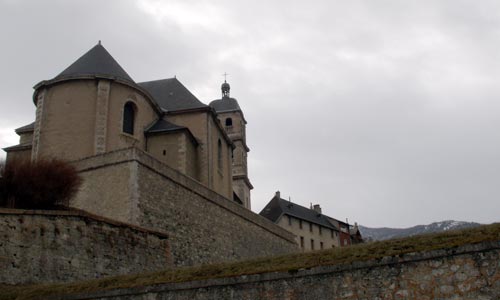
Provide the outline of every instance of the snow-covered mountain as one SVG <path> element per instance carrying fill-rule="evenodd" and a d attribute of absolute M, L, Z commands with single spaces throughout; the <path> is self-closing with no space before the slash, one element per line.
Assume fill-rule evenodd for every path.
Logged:
<path fill-rule="evenodd" d="M 373 228 L 365 227 L 360 225 L 359 229 L 362 235 L 365 240 L 386 240 L 388 239 L 404 237 L 422 234 L 439 232 L 451 230 L 455 230 L 479 226 L 482 224 L 471 222 L 456 221 L 450 220 L 446 220 L 448 221 L 437 222 L 427 225 L 419 225 L 408 228 L 389 228 L 385 227 L 381 228 Z"/>

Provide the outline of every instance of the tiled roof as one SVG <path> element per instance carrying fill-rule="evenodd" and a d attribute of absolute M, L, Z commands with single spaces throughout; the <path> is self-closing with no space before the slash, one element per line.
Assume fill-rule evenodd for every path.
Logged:
<path fill-rule="evenodd" d="M 175 78 L 171 78 L 139 83 L 137 84 L 149 92 L 157 103 L 163 110 L 172 112 L 173 111 L 187 110 L 201 108 L 207 108 L 207 106 L 201 102 L 179 81 Z"/>
<path fill-rule="evenodd" d="M 177 125 L 163 119 L 160 119 L 150 127 L 145 130 L 145 134 L 147 135 L 154 134 L 169 133 L 173 132 L 184 131 L 188 134 L 192 141 L 194 145 L 198 145 L 198 142 L 189 129 L 189 128 L 182 126 Z"/>
<path fill-rule="evenodd" d="M 291 216 L 313 223 L 317 224 L 330 229 L 339 230 L 336 226 L 329 221 L 328 217 L 313 210 L 280 198 L 279 199 L 276 195 L 266 206 L 260 213 L 260 215 L 265 217 L 270 220 L 276 223 L 282 215 L 287 215 Z"/>
<path fill-rule="evenodd" d="M 163 119 L 159 119 L 159 120 L 146 130 L 146 133 L 153 133 L 166 132 L 182 130 L 187 128 L 183 126 L 179 126 Z"/>
<path fill-rule="evenodd" d="M 32 144 L 31 143 L 27 143 L 25 144 L 21 144 L 8 147 L 4 148 L 2 149 L 7 152 L 19 150 L 28 150 L 32 148 Z"/>
<path fill-rule="evenodd" d="M 236 99 L 228 97 L 223 97 L 222 99 L 218 99 L 211 102 L 210 102 L 209 106 L 215 109 L 216 112 L 238 111 L 242 111 Z"/>
<path fill-rule="evenodd" d="M 30 132 L 34 130 L 34 122 L 33 122 L 29 124 L 16 129 L 15 130 L 16 133 L 18 134 L 26 132 Z"/>
<path fill-rule="evenodd" d="M 108 77 L 113 77 L 134 83 L 134 81 L 102 45 L 99 43 L 78 59 L 55 78 L 56 79 L 60 79 L 76 77 L 86 75 L 100 75 Z"/>

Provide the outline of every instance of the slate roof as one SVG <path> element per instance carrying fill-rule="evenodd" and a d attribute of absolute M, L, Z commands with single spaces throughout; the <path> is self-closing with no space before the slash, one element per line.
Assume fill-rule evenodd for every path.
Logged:
<path fill-rule="evenodd" d="M 320 214 L 313 210 L 280 198 L 275 196 L 264 208 L 260 213 L 261 216 L 265 217 L 275 223 L 277 222 L 282 215 L 288 215 L 328 228 L 338 231 L 338 228 L 332 224 L 329 220 L 327 216 Z"/>
<path fill-rule="evenodd" d="M 138 85 L 150 93 L 159 106 L 166 111 L 176 111 L 203 108 L 209 107 L 200 101 L 179 81 L 175 78 L 170 78 L 166 79 L 138 83 Z"/>
<path fill-rule="evenodd" d="M 213 101 L 209 103 L 209 106 L 215 109 L 216 112 L 237 111 L 241 111 L 241 109 L 236 99 L 228 97 L 223 97 L 222 99 L 218 99 Z"/>
<path fill-rule="evenodd" d="M 146 133 L 153 133 L 168 132 L 182 130 L 187 128 L 183 126 L 179 126 L 163 119 L 159 119 L 156 123 L 146 130 Z"/>
<path fill-rule="evenodd" d="M 6 152 L 14 151 L 19 150 L 27 150 L 32 148 L 32 144 L 31 143 L 27 143 L 25 144 L 21 144 L 8 147 L 2 149 Z"/>
<path fill-rule="evenodd" d="M 181 131 L 183 130 L 187 132 L 191 139 L 193 143 L 193 144 L 198 145 L 198 142 L 189 129 L 189 128 L 182 126 L 180 126 L 170 122 L 163 119 L 160 119 L 150 127 L 144 131 L 147 135 L 152 134 L 167 133 Z"/>
<path fill-rule="evenodd" d="M 53 79 L 61 79 L 81 76 L 84 75 L 101 75 L 107 77 L 114 77 L 134 83 L 134 81 L 102 45 L 99 43 L 82 56 L 57 76 Z"/>
<path fill-rule="evenodd" d="M 16 129 L 15 130 L 16 133 L 19 134 L 21 133 L 34 131 L 34 122 L 33 122 L 29 124 Z"/>
<path fill-rule="evenodd" d="M 35 89 L 42 85 L 66 79 L 78 78 L 84 76 L 101 76 L 107 78 L 117 78 L 134 86 L 138 86 L 148 92 L 161 110 L 169 112 L 204 108 L 208 108 L 208 106 L 199 101 L 184 85 L 174 78 L 144 82 L 136 84 L 135 82 L 103 46 L 99 43 L 83 55 L 67 68 L 53 79 L 48 81 L 43 81 L 36 85 Z"/>

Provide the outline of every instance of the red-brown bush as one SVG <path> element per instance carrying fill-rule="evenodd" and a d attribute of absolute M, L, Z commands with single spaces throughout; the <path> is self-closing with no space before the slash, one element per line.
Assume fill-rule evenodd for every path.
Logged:
<path fill-rule="evenodd" d="M 29 209 L 60 209 L 68 206 L 69 201 L 76 193 L 81 183 L 81 179 L 73 166 L 64 161 L 53 159 L 43 159 L 35 162 L 21 160 L 9 161 L 1 172 L 0 193 L 0 197 L 3 197 L 3 202 L 0 198 L 0 205 L 9 207 Z"/>

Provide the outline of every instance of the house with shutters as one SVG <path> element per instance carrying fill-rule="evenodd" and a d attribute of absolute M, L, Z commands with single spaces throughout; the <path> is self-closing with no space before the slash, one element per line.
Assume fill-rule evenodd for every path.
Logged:
<path fill-rule="evenodd" d="M 281 194 L 278 190 L 275 195 L 265 207 L 261 210 L 260 215 L 266 218 L 295 235 L 297 243 L 302 251 L 318 250 L 336 247 L 344 247 L 353 244 L 353 241 L 358 242 L 363 241 L 358 229 L 354 240 L 351 235 L 350 226 L 349 224 L 323 214 L 319 204 L 312 205 L 308 208 L 281 198 Z"/>

